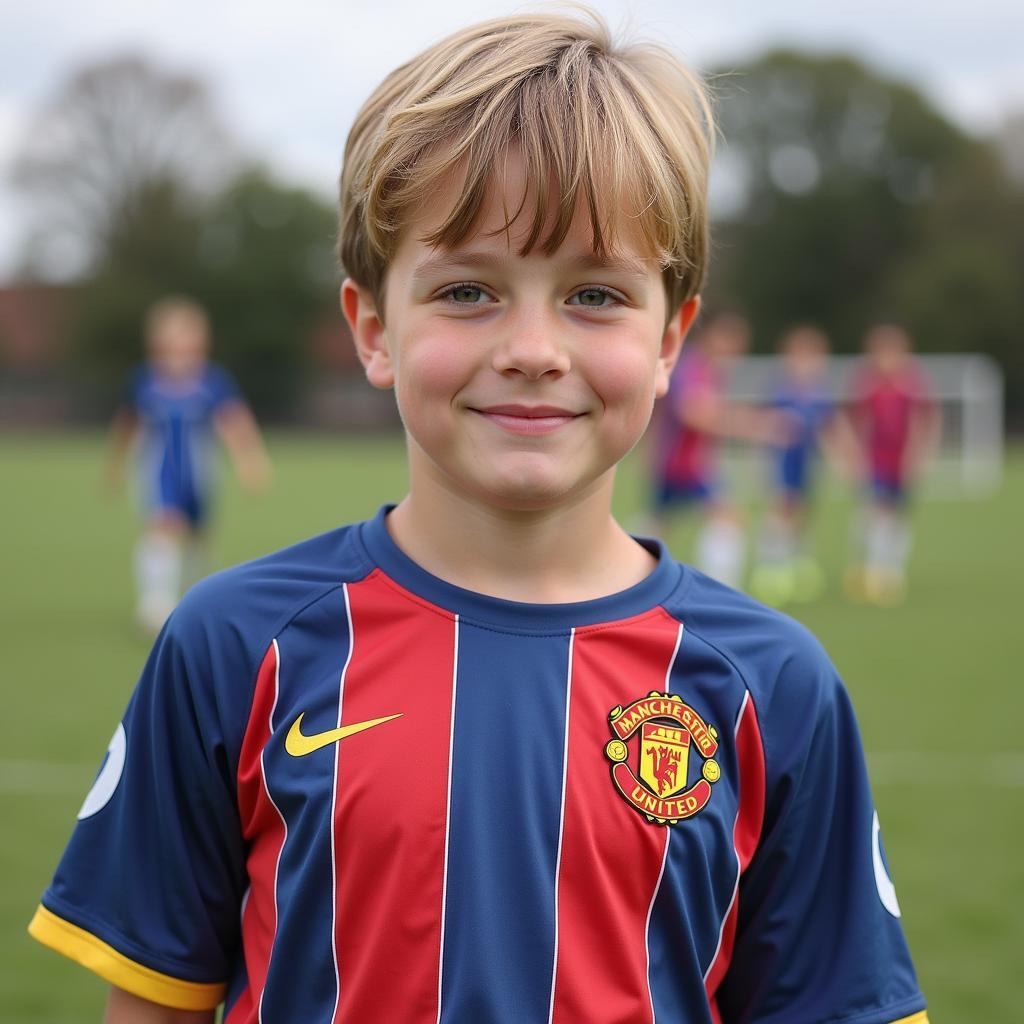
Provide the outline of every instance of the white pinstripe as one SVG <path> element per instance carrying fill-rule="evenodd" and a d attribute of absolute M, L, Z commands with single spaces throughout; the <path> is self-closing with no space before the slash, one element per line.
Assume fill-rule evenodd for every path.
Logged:
<path fill-rule="evenodd" d="M 565 725 L 563 745 L 563 765 L 559 833 L 556 860 L 554 886 L 555 899 L 554 916 L 554 947 L 548 1022 L 552 1022 L 555 996 L 555 986 L 558 962 L 559 920 L 558 911 L 558 893 L 564 833 L 568 753 L 572 672 L 575 635 L 576 631 L 574 627 L 570 633 L 566 685 Z"/>
<path fill-rule="evenodd" d="M 740 878 L 740 859 L 739 852 L 736 846 L 736 826 L 739 820 L 740 808 L 740 799 L 737 799 L 737 810 L 733 828 L 733 847 L 736 860 L 736 877 L 731 898 L 720 926 L 718 940 L 715 951 L 703 976 L 705 984 L 717 960 L 721 950 L 725 927 L 737 898 Z M 749 690 L 744 695 L 734 728 L 734 737 L 737 734 L 750 698 Z"/>
<path fill-rule="evenodd" d="M 440 926 L 440 944 L 438 968 L 438 1001 L 437 1024 L 440 1024 L 442 1009 L 442 994 L 448 870 L 451 808 L 452 776 L 455 715 L 457 687 L 459 631 L 459 616 L 455 615 L 455 622 L 453 669 L 449 747 L 444 858 Z"/>
<path fill-rule="evenodd" d="M 338 786 L 339 744 L 335 744 L 334 759 L 334 773 L 330 823 L 332 878 L 332 922 L 331 935 L 332 957 L 336 983 L 336 999 L 332 1020 L 336 1017 L 340 1003 L 341 990 L 336 937 L 337 923 L 337 872 L 335 826 L 336 809 Z M 339 693 L 337 727 L 341 729 L 346 674 L 354 652 L 355 640 L 351 612 L 349 590 L 348 584 L 342 584 L 349 638 L 349 648 L 339 681 Z"/>
<path fill-rule="evenodd" d="M 275 929 L 267 965 L 267 976 L 269 976 L 270 965 L 272 961 L 274 944 L 276 940 L 279 917 L 278 904 L 278 878 L 281 859 L 288 835 L 287 823 L 272 796 L 268 787 L 264 760 L 266 747 L 260 753 L 261 780 L 268 799 L 276 811 L 284 829 L 284 836 L 276 859 L 274 878 L 274 895 Z M 274 734 L 274 715 L 279 698 L 280 654 L 277 638 L 272 641 L 275 657 L 275 691 L 273 704 L 268 719 L 270 737 Z M 263 1003 L 266 990 L 266 979 L 260 994 L 258 1013 L 258 1021 L 263 1024 Z"/>

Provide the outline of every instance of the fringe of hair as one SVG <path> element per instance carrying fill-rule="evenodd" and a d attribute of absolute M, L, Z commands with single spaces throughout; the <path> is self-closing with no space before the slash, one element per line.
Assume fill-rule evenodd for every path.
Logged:
<path fill-rule="evenodd" d="M 531 189 L 533 209 L 528 211 L 526 191 L 516 208 L 506 211 L 505 231 L 522 215 L 530 218 L 522 255 L 537 247 L 551 254 L 562 244 L 578 211 L 588 215 L 595 252 L 606 254 L 623 228 L 639 232 L 662 268 L 671 311 L 699 292 L 706 268 L 708 248 L 707 179 L 713 139 L 713 119 L 704 85 L 669 51 L 651 42 L 616 46 L 603 18 L 583 7 L 581 17 L 544 13 L 490 20 L 452 35 L 392 72 L 363 105 L 349 134 L 341 179 L 339 257 L 346 272 L 382 302 L 387 267 L 411 211 L 450 174 L 463 174 L 460 198 L 442 225 L 424 241 L 442 247 L 456 247 L 472 233 L 494 178 L 509 151 L 517 148 L 525 162 L 528 182 L 549 181 L 549 187 Z"/>

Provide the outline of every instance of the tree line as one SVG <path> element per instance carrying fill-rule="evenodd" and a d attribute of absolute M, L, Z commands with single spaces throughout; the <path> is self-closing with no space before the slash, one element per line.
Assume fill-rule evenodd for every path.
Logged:
<path fill-rule="evenodd" d="M 710 77 L 721 129 L 715 169 L 713 255 L 705 296 L 708 307 L 741 310 L 752 320 L 756 350 L 770 352 L 780 334 L 794 322 L 812 322 L 827 331 L 837 352 L 854 351 L 868 325 L 882 319 L 904 323 L 923 352 L 987 352 L 1005 369 L 1011 410 L 1024 414 L 1024 347 L 1017 343 L 1024 313 L 1024 183 L 1012 174 L 995 139 L 969 134 L 951 122 L 913 85 L 881 74 L 853 57 L 774 50 L 741 66 L 717 69 Z M 98 408 L 110 405 L 126 369 L 140 357 L 139 321 L 148 303 L 169 291 L 192 294 L 209 308 L 216 330 L 217 354 L 236 374 L 262 414 L 285 418 L 297 410 L 312 372 L 310 336 L 317 324 L 334 317 L 340 272 L 334 257 L 335 218 L 332 203 L 305 189 L 283 182 L 239 150 L 203 81 L 127 55 L 73 73 L 35 120 L 14 172 L 35 215 L 35 229 L 24 253 L 25 276 L 55 266 L 76 282 L 69 350 L 73 373 Z"/>
<path fill-rule="evenodd" d="M 852 58 L 776 51 L 718 79 L 722 163 L 738 177 L 733 205 L 719 220 L 708 294 L 712 301 L 743 309 L 751 316 L 761 349 L 767 349 L 789 323 L 807 320 L 822 326 L 840 352 L 855 351 L 867 326 L 879 320 L 895 320 L 907 327 L 923 352 L 986 352 L 998 361 L 1007 375 L 1008 399 L 1019 411 L 1024 401 L 1024 350 L 1018 341 L 1024 322 L 1024 185 L 1012 176 L 995 140 L 969 135 L 949 121 L 913 86 L 881 75 Z"/>

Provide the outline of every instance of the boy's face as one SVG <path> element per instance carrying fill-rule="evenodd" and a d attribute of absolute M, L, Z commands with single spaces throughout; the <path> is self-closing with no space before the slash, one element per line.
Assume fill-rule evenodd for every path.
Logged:
<path fill-rule="evenodd" d="M 149 357 L 156 367 L 166 376 L 176 379 L 188 378 L 198 372 L 205 363 L 208 351 L 208 332 L 205 322 L 199 317 L 186 312 L 175 312 L 162 317 L 152 328 L 148 341 Z"/>
<path fill-rule="evenodd" d="M 796 380 L 805 381 L 815 381 L 823 375 L 827 366 L 827 350 L 825 341 L 815 332 L 792 333 L 782 343 L 782 354 L 787 373 Z"/>
<path fill-rule="evenodd" d="M 533 510 L 559 507 L 603 486 L 611 487 L 614 467 L 644 434 L 655 398 L 667 391 L 668 375 L 698 304 L 694 299 L 669 318 L 660 270 L 636 240 L 623 239 L 604 262 L 593 252 L 589 219 L 578 215 L 563 245 L 549 256 L 538 248 L 520 257 L 534 198 L 528 193 L 526 211 L 505 233 L 506 210 L 518 210 L 524 187 L 522 164 L 510 155 L 502 187 L 492 189 L 476 232 L 454 251 L 430 247 L 422 238 L 441 225 L 453 204 L 459 182 L 452 180 L 406 227 L 387 275 L 384 318 L 378 317 L 368 293 L 347 281 L 342 298 L 370 381 L 378 387 L 394 387 L 408 439 L 413 488 L 436 487 L 504 509 Z"/>
<path fill-rule="evenodd" d="M 900 371 L 907 361 L 909 353 L 909 338 L 903 330 L 894 326 L 883 325 L 873 329 L 868 335 L 865 344 L 869 358 L 877 370 L 885 375 L 894 375 Z"/>
<path fill-rule="evenodd" d="M 714 361 L 724 364 L 732 363 L 743 356 L 748 351 L 750 343 L 750 328 L 747 322 L 738 316 L 729 315 L 720 317 L 704 328 L 702 339 L 703 351 Z"/>

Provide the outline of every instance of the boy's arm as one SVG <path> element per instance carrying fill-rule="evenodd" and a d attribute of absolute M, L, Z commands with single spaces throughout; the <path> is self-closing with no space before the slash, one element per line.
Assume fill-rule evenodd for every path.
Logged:
<path fill-rule="evenodd" d="M 124 463 L 140 428 L 138 415 L 131 407 L 123 406 L 116 413 L 111 423 L 110 431 L 109 452 L 105 470 L 105 479 L 108 486 L 115 491 L 120 488 L 123 479 Z"/>
<path fill-rule="evenodd" d="M 123 718 L 115 730 L 100 771 L 83 804 L 65 852 L 29 926 L 30 934 L 43 944 L 144 1000 L 207 1014 L 223 1000 L 240 944 L 240 910 L 248 884 L 234 770 L 249 714 L 244 694 L 252 663 L 247 649 L 218 617 L 231 603 L 216 586 L 200 584 L 177 608 L 158 637 Z M 225 700 L 216 680 L 230 680 L 232 701 Z"/>
<path fill-rule="evenodd" d="M 933 458 L 938 450 L 941 433 L 941 424 L 939 408 L 929 394 L 924 393 L 917 402 L 912 414 L 904 468 L 911 478 L 916 477 L 928 461 Z"/>
<path fill-rule="evenodd" d="M 848 695 L 826 657 L 808 645 L 790 651 L 777 683 L 755 695 L 766 770 L 765 820 L 757 851 L 739 883 L 735 938 L 725 976 L 716 994 L 721 1020 L 729 1024 L 829 1021 L 869 1024 L 927 1024 L 927 1014 L 902 931 L 899 907 L 885 857 L 856 722 Z"/>
<path fill-rule="evenodd" d="M 858 436 L 848 414 L 845 410 L 836 409 L 828 419 L 817 435 L 818 443 L 830 466 L 846 482 L 858 480 L 863 474 L 864 461 Z"/>
<path fill-rule="evenodd" d="M 254 493 L 265 490 L 270 481 L 270 465 L 259 427 L 249 408 L 241 400 L 232 400 L 224 403 L 218 411 L 215 418 L 216 428 L 228 451 L 235 469 L 243 486 Z"/>
<path fill-rule="evenodd" d="M 785 443 L 788 439 L 785 420 L 774 410 L 767 410 L 747 405 L 729 403 L 711 393 L 698 391 L 679 396 L 673 406 L 674 415 L 680 423 L 694 430 L 719 438 L 730 438 L 770 444 Z"/>
<path fill-rule="evenodd" d="M 193 1011 L 179 1010 L 142 999 L 115 986 L 111 986 L 103 1024 L 212 1024 L 214 1017 L 214 1011 Z"/>
<path fill-rule="evenodd" d="M 826 428 L 831 434 L 829 444 L 834 446 L 836 455 L 841 464 L 845 464 L 846 468 L 854 482 L 862 480 L 867 476 L 870 462 L 863 407 L 857 396 L 839 405 Z"/>

